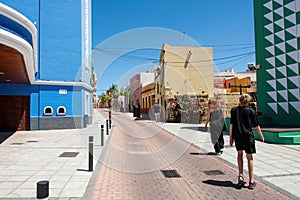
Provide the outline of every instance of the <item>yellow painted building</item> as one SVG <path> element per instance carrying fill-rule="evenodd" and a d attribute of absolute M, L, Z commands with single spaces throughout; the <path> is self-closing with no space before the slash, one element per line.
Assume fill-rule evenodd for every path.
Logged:
<path fill-rule="evenodd" d="M 141 91 L 142 99 L 141 112 L 144 113 L 148 113 L 150 108 L 152 108 L 155 103 L 155 84 L 154 82 L 142 87 L 142 93 Z"/>
<path fill-rule="evenodd" d="M 161 105 L 166 106 L 167 101 L 171 98 L 175 98 L 181 96 L 191 96 L 196 98 L 200 96 L 208 96 L 212 97 L 214 92 L 213 83 L 213 62 L 212 47 L 184 46 L 171 46 L 167 44 L 164 44 L 161 51 L 160 60 L 160 65 L 155 76 L 156 86 L 156 90 L 157 94 L 156 97 L 161 103 Z"/>
<path fill-rule="evenodd" d="M 181 116 L 180 115 L 181 122 L 195 123 L 199 123 L 200 118 L 198 101 L 205 102 L 207 101 L 209 97 L 213 97 L 214 93 L 213 80 L 214 73 L 213 62 L 213 53 L 211 47 L 189 46 L 171 46 L 167 44 L 163 44 L 160 56 L 160 65 L 154 70 L 155 78 L 155 100 L 164 108 L 166 120 L 172 121 L 172 103 L 174 99 L 179 103 Z"/>
<path fill-rule="evenodd" d="M 227 93 L 237 93 L 241 92 L 243 93 L 247 92 L 248 88 L 250 88 L 250 79 L 249 77 L 245 77 L 240 79 L 238 77 L 234 77 L 234 78 L 229 79 L 225 81 Z M 240 90 L 240 86 L 242 86 L 241 91 Z"/>

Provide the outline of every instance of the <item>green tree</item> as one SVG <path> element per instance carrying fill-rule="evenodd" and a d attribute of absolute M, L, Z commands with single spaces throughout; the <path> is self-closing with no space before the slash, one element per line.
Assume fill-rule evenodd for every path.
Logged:
<path fill-rule="evenodd" d="M 109 87 L 108 91 L 109 89 L 109 95 L 113 98 L 115 98 L 116 94 L 118 91 L 118 85 L 114 84 L 113 84 Z"/>
<path fill-rule="evenodd" d="M 108 103 L 111 99 L 111 97 L 103 93 L 101 96 L 101 100 L 100 98 L 101 103 L 103 103 L 107 108 L 108 104 Z"/>
<path fill-rule="evenodd" d="M 128 96 L 129 94 L 129 90 L 125 89 L 121 89 L 120 92 L 120 96 Z"/>
<path fill-rule="evenodd" d="M 114 84 L 112 84 L 110 88 L 107 90 L 109 90 L 109 94 L 111 98 L 112 102 L 112 106 L 114 110 L 118 110 L 117 106 L 118 104 L 118 98 L 120 95 L 120 93 L 118 89 L 118 85 Z"/>

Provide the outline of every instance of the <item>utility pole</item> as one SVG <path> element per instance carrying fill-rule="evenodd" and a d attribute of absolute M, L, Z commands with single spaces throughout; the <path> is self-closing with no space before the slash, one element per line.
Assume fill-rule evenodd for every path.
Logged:
<path fill-rule="evenodd" d="M 252 85 L 243 86 L 242 84 L 238 85 L 230 85 L 229 83 L 229 88 L 240 88 L 240 95 L 242 95 L 242 88 L 250 88 L 251 86 Z"/>
<path fill-rule="evenodd" d="M 184 68 L 186 69 L 190 59 L 192 52 L 191 54 L 191 50 L 189 50 L 187 57 L 185 61 Z"/>

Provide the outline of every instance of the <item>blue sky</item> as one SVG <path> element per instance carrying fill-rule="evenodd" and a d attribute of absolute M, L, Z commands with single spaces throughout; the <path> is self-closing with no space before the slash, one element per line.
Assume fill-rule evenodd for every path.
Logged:
<path fill-rule="evenodd" d="M 95 54 L 95 66 L 98 77 L 99 75 L 98 93 L 102 93 L 105 90 L 113 83 L 117 84 L 121 87 L 126 85 L 133 74 L 139 71 L 151 71 L 153 66 L 158 64 L 160 49 L 163 43 L 180 46 L 189 45 L 194 46 L 196 45 L 213 47 L 213 57 L 215 65 L 220 72 L 233 67 L 237 71 L 245 71 L 249 62 L 255 63 L 254 30 L 253 0 L 143 0 L 112 0 L 108 1 L 100 0 L 92 0 L 92 43 Z M 140 39 L 144 41 L 147 40 L 147 44 L 136 42 Z M 142 34 L 135 30 L 143 30 Z M 158 29 L 160 34 L 154 35 Z M 151 46 L 152 41 L 155 45 Z M 141 45 L 140 49 L 137 45 Z M 105 66 L 102 62 L 106 62 Z"/>

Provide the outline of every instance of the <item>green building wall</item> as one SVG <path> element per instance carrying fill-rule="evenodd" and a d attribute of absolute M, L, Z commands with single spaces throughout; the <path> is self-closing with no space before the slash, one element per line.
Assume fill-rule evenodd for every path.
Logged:
<path fill-rule="evenodd" d="M 255 33 L 256 55 L 256 62 L 259 67 L 257 71 L 257 85 L 258 109 L 262 114 L 262 125 L 287 126 L 300 126 L 300 78 L 299 74 L 300 68 L 300 53 L 299 49 L 300 45 L 300 0 L 254 0 Z"/>

